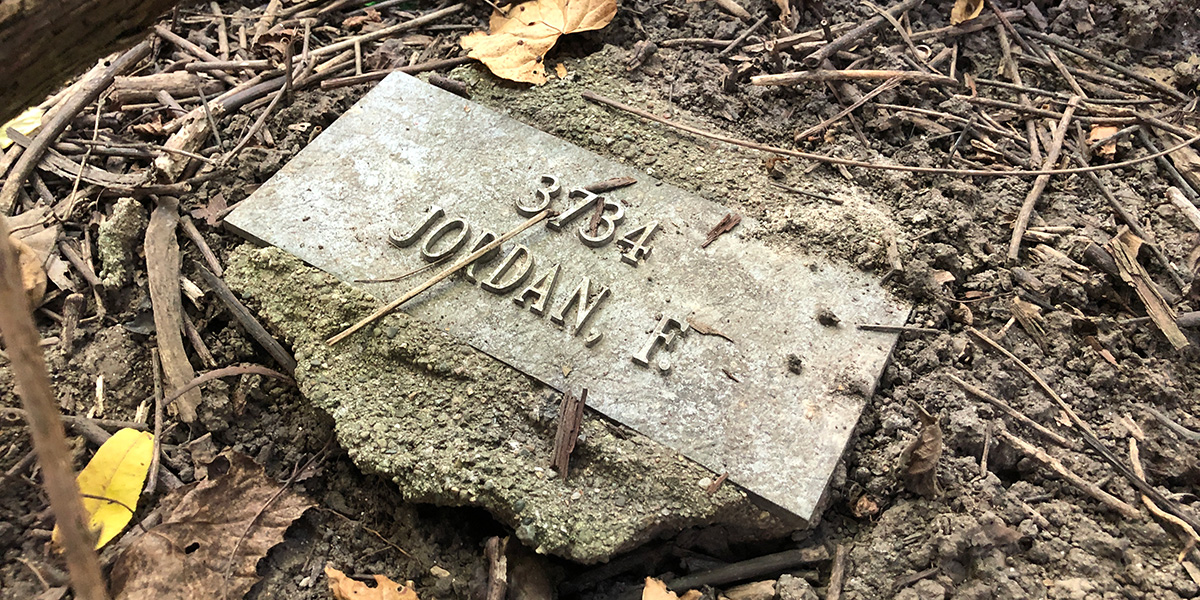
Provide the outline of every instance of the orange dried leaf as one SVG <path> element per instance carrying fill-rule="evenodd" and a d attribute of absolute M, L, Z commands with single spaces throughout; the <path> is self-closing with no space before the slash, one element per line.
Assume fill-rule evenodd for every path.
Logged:
<path fill-rule="evenodd" d="M 1120 129 L 1114 126 L 1093 125 L 1089 133 L 1088 140 L 1088 144 L 1090 145 L 1116 134 Z M 1097 149 L 1095 154 L 1100 156 L 1111 157 L 1115 155 L 1117 143 L 1114 139 Z"/>
<path fill-rule="evenodd" d="M 330 590 L 336 600 L 418 600 L 412 581 L 408 581 L 402 586 L 383 575 L 373 575 L 376 581 L 376 587 L 370 587 L 366 584 L 352 579 L 339 570 L 327 565 L 324 572 L 329 580 Z"/>
<path fill-rule="evenodd" d="M 603 28 L 613 19 L 617 9 L 616 0 L 531 0 L 502 11 L 497 10 L 491 15 L 489 33 L 475 32 L 463 37 L 460 42 L 470 57 L 481 61 L 497 76 L 515 81 L 543 84 L 547 81 L 544 57 L 562 35 Z"/>
<path fill-rule="evenodd" d="M 555 71 L 558 78 L 563 78 L 567 77 L 568 73 L 567 69 L 563 63 L 557 63 L 555 66 Z"/>
<path fill-rule="evenodd" d="M 681 596 L 667 589 L 665 583 L 661 580 L 650 577 L 646 577 L 642 596 L 642 600 L 698 600 L 702 597 L 702 593 L 697 590 L 690 590 Z"/>
<path fill-rule="evenodd" d="M 957 25 L 975 18 L 981 14 L 984 4 L 983 0 L 956 0 L 951 12 L 950 21 L 952 25 Z"/>

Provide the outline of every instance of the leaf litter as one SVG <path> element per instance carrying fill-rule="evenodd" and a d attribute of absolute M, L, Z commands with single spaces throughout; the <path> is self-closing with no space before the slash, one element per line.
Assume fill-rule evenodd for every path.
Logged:
<path fill-rule="evenodd" d="M 113 596 L 119 600 L 147 600 L 167 597 L 188 600 L 242 598 L 259 579 L 255 567 L 271 548 L 282 541 L 286 529 L 314 503 L 271 478 L 250 457 L 234 452 L 225 452 L 209 468 L 210 474 L 222 473 L 217 476 L 174 490 L 159 502 L 164 514 L 162 522 L 137 539 L 117 560 L 111 576 Z"/>
<path fill-rule="evenodd" d="M 372 575 L 376 583 L 375 587 L 369 586 L 365 583 L 356 580 L 327 564 L 324 571 L 328 579 L 329 588 L 335 600 L 419 600 L 412 581 L 406 581 L 403 586 L 383 575 Z"/>
<path fill-rule="evenodd" d="M 562 35 L 600 29 L 608 25 L 616 14 L 617 5 L 615 0 L 531 0 L 503 11 L 497 10 L 490 16 L 489 33 L 475 32 L 463 37 L 460 41 L 463 48 L 469 51 L 468 56 L 481 61 L 497 76 L 510 80 L 541 85 L 547 81 L 544 57 Z"/>

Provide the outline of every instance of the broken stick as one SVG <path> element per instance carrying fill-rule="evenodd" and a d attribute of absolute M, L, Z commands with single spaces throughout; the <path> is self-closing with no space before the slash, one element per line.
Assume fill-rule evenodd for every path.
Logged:
<path fill-rule="evenodd" d="M 1039 175 L 1035 181 L 1034 185 L 1026 197 L 1018 215 L 1014 228 L 1007 256 L 1010 263 L 1015 263 L 1018 258 L 1021 242 L 1037 202 L 1049 181 L 1050 175 Z M 1059 158 L 1066 135 L 1070 121 L 1080 101 L 1080 96 L 1072 96 L 1064 110 L 1063 115 L 1055 130 L 1050 147 L 1047 152 L 1047 157 L 1043 165 L 1044 170 L 1053 169 Z"/>
<path fill-rule="evenodd" d="M 556 469 L 563 480 L 567 478 L 570 455 L 573 451 L 577 442 L 580 431 L 588 391 L 585 387 L 578 398 L 569 392 L 564 392 L 559 413 L 559 420 L 553 452 L 552 467 Z"/>
<path fill-rule="evenodd" d="M 327 340 L 327 345 L 334 345 L 366 326 L 387 315 L 406 302 L 474 262 L 505 242 L 548 217 L 552 211 L 546 210 L 534 216 L 516 228 L 506 233 L 453 265 L 414 289 L 343 331 Z"/>

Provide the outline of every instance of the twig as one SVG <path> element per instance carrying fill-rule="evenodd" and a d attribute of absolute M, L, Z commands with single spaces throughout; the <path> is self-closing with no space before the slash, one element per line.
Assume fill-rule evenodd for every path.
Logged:
<path fill-rule="evenodd" d="M 415 74 L 427 71 L 446 69 L 470 63 L 474 60 L 467 57 L 458 57 L 458 58 L 435 60 L 404 67 L 367 72 L 360 75 L 329 79 L 321 83 L 321 89 L 325 90 L 379 80 L 394 72 L 400 72 L 408 74 Z"/>
<path fill-rule="evenodd" d="M 703 137 L 752 149 L 826 163 L 869 169 L 947 175 L 993 177 L 1006 177 L 1074 174 L 1112 170 L 1139 164 L 1164 156 L 1200 140 L 1200 133 L 1162 151 L 1135 159 L 1084 168 L 1030 170 L 1011 170 L 1007 171 L 954 169 L 873 163 L 793 150 L 725 136 L 663 118 L 638 108 L 615 101 L 590 91 L 582 91 L 581 95 L 584 99 L 611 107 L 665 125 Z"/>
<path fill-rule="evenodd" d="M 786 571 L 801 565 L 827 561 L 830 557 L 827 549 L 823 546 L 813 546 L 762 556 L 673 579 L 666 583 L 668 588 L 674 590 L 688 590 L 707 585 L 715 586 L 736 581 L 752 579 L 764 575 Z"/>
<path fill-rule="evenodd" d="M 193 263 L 195 270 L 249 334 L 266 350 L 285 372 L 290 375 L 294 373 L 296 366 L 296 361 L 292 356 L 258 321 L 247 307 L 241 303 L 223 280 L 201 265 Z"/>
<path fill-rule="evenodd" d="M 30 433 L 43 475 L 43 484 L 62 536 L 62 545 L 76 596 L 85 600 L 107 600 L 108 596 L 94 546 L 94 538 L 89 528 L 72 467 L 72 460 L 59 414 L 57 399 L 51 386 L 38 333 L 21 280 L 17 252 L 10 240 L 10 227 L 6 216 L 0 212 L 0 330 L 10 355 L 12 372 L 18 394 L 26 410 Z"/>
<path fill-rule="evenodd" d="M 1178 527 L 1188 534 L 1191 539 L 1190 544 L 1200 543 L 1200 533 L 1194 528 L 1173 515 L 1167 513 L 1160 508 L 1146 494 L 1139 495 L 1143 503 L 1153 515 Z M 1146 479 L 1140 460 L 1136 437 L 1131 436 L 1129 440 L 1129 457 L 1133 470 L 1137 476 Z"/>
<path fill-rule="evenodd" d="M 216 122 L 208 101 L 201 88 L 197 86 L 198 95 L 201 101 L 201 106 L 203 110 L 210 129 L 217 143 L 218 149 L 224 149 L 224 144 L 219 132 Z M 170 150 L 171 146 L 164 146 L 163 150 Z"/>
<path fill-rule="evenodd" d="M 888 22 L 886 18 L 880 15 L 876 15 L 850 31 L 840 36 L 806 57 L 803 61 L 805 65 L 811 68 L 822 64 L 840 50 L 848 49 L 877 28 Z M 903 1 L 886 9 L 886 12 L 897 18 L 902 14 L 921 5 L 924 0 L 903 0 Z"/>
<path fill-rule="evenodd" d="M 364 327 L 385 316 L 409 300 L 474 262 L 503 243 L 550 216 L 550 211 L 542 211 L 519 226 L 479 249 L 414 289 L 343 331 L 327 340 L 327 345 L 334 345 Z"/>
<path fill-rule="evenodd" d="M 792 85 L 803 83 L 837 81 L 888 80 L 892 79 L 920 83 L 932 83 L 944 85 L 959 86 L 959 82 L 953 78 L 938 74 L 915 71 L 885 70 L 853 69 L 836 70 L 823 69 L 819 70 L 791 72 L 778 74 L 759 75 L 751 78 L 751 83 L 758 86 L 775 85 Z"/>
<path fill-rule="evenodd" d="M 832 564 L 830 580 L 826 595 L 824 600 L 839 600 L 841 595 L 846 567 L 846 560 L 848 555 L 849 547 L 847 544 L 839 544 L 836 549 Z"/>
<path fill-rule="evenodd" d="M 559 421 L 556 433 L 551 465 L 556 469 L 563 480 L 567 480 L 570 456 L 574 449 L 578 439 L 587 398 L 588 391 L 585 387 L 578 398 L 568 391 L 564 392 L 559 411 Z"/>
<path fill-rule="evenodd" d="M 1070 449 L 1075 449 L 1076 445 L 1064 437 L 1047 428 L 1009 405 L 1003 401 L 955 376 L 947 373 L 945 376 L 969 394 L 985 401 L 1022 423 L 1026 425 L 1060 446 Z"/>
<path fill-rule="evenodd" d="M 1006 431 L 1002 430 L 997 434 L 1019 451 L 1047 466 L 1082 491 L 1086 493 L 1102 504 L 1115 510 L 1127 518 L 1140 520 L 1141 515 L 1135 507 L 1115 497 L 1101 489 L 1095 484 L 1082 478 L 1068 468 L 1059 460 L 1041 449 Z"/>
<path fill-rule="evenodd" d="M 175 231 L 178 218 L 178 200 L 170 196 L 161 196 L 151 215 L 145 236 L 146 267 L 157 341 L 167 388 L 173 391 L 178 390 L 195 376 L 183 344 L 182 304 L 180 289 L 180 254 Z M 199 392 L 189 393 L 177 409 L 180 419 L 187 424 L 196 420 L 196 409 L 203 400 Z"/>
<path fill-rule="evenodd" d="M 1184 439 L 1193 442 L 1200 442 L 1200 433 L 1187 428 L 1179 424 L 1163 413 L 1150 406 L 1143 406 L 1142 408 L 1170 430 Z"/>
<path fill-rule="evenodd" d="M 391 36 L 397 33 L 418 27 L 458 12 L 464 9 L 466 5 L 463 3 L 459 3 L 392 26 L 382 28 L 373 32 L 361 35 L 319 48 L 311 52 L 312 56 L 317 58 L 341 52 L 347 49 L 352 49 L 355 43 L 362 43 Z"/>
<path fill-rule="evenodd" d="M 221 368 L 206 372 L 198 376 L 165 398 L 162 403 L 164 408 L 168 407 L 185 393 L 210 381 L 223 377 L 247 374 L 256 374 L 274 378 L 289 383 L 294 383 L 292 378 L 276 371 L 257 365 L 246 364 Z"/>
<path fill-rule="evenodd" d="M 1018 214 L 1015 224 L 1007 255 L 1010 262 L 1018 261 L 1020 247 L 1024 234 L 1037 202 L 1049 181 L 1050 175 L 1040 175 L 1027 195 Z M 1063 116 L 1055 130 L 1043 167 L 1047 169 L 1053 168 L 1057 164 L 1071 119 L 1078 104 L 1080 97 L 1076 96 L 1071 99 L 1064 111 Z"/>
<path fill-rule="evenodd" d="M 603 194 L 610 191 L 628 186 L 637 183 L 637 180 L 631 177 L 615 177 L 584 186 L 583 189 L 594 194 Z"/>
<path fill-rule="evenodd" d="M 770 17 L 769 13 L 762 17 L 756 22 L 745 30 L 742 34 L 726 45 L 717 55 L 718 58 L 723 58 L 738 48 L 746 39 L 767 22 Z"/>
<path fill-rule="evenodd" d="M 190 217 L 186 214 L 180 216 L 180 221 L 185 235 L 193 242 L 212 271 L 219 277 L 223 276 L 223 269 L 214 253 L 207 243 L 203 238 Z"/>
<path fill-rule="evenodd" d="M 158 470 L 161 457 L 161 442 L 163 419 L 163 401 L 164 395 L 162 383 L 162 372 L 158 348 L 151 348 L 151 357 L 155 411 L 152 456 L 152 460 L 147 481 L 142 493 L 145 496 L 153 495 L 157 486 Z"/>
<path fill-rule="evenodd" d="M 508 583 L 508 573 L 506 551 L 508 537 L 502 538 L 494 536 L 487 540 L 485 547 L 485 552 L 489 565 L 487 584 L 485 600 L 505 600 Z"/>
<path fill-rule="evenodd" d="M 72 415 L 60 415 L 60 419 L 66 424 L 73 427 L 80 424 L 86 424 L 92 426 L 110 429 L 130 428 L 143 432 L 149 428 L 143 423 L 129 421 L 106 419 L 90 418 Z M 0 407 L 0 419 L 8 420 L 13 419 L 28 419 L 28 411 L 18 408 Z"/>
<path fill-rule="evenodd" d="M 1181 291 L 1187 291 L 1187 285 L 1177 272 L 1174 266 L 1163 253 L 1157 244 L 1149 241 L 1152 237 L 1142 227 L 1138 221 L 1120 202 L 1109 188 L 1097 174 L 1088 172 L 1088 177 L 1101 193 L 1117 215 L 1131 230 L 1136 235 L 1143 240 L 1144 245 L 1149 247 L 1157 260 L 1161 263 L 1171 278 Z M 1083 167 L 1089 165 L 1077 149 L 1073 156 L 1074 160 Z"/>
<path fill-rule="evenodd" d="M 734 0 L 713 0 L 721 9 L 738 18 L 744 21 L 750 21 L 752 17 L 749 12 Z"/>
<path fill-rule="evenodd" d="M 1077 47 L 1056 36 L 1042 33 L 1020 26 L 1015 27 L 1022 35 L 1039 40 L 1106 67 L 1130 79 L 1138 82 L 1152 89 L 1181 102 L 1188 102 L 1192 99 L 1175 89 L 1149 77 L 1140 74 L 1113 61 Z"/>
<path fill-rule="evenodd" d="M 904 79 L 900 77 L 894 77 L 885 81 L 866 94 L 862 96 L 852 104 L 844 108 L 831 117 L 803 131 L 797 133 L 792 137 L 796 141 L 800 141 L 805 139 L 809 136 L 818 133 L 880 94 L 897 86 Z"/>
<path fill-rule="evenodd" d="M 177 46 L 186 52 L 204 61 L 213 62 L 217 62 L 221 60 L 218 56 L 213 55 L 203 48 L 187 39 L 174 33 L 167 27 L 163 25 L 156 25 L 153 30 L 157 36 Z M 238 80 L 222 70 L 215 70 L 210 72 L 215 76 L 231 86 L 238 86 Z"/>
<path fill-rule="evenodd" d="M 894 326 L 870 324 L 857 324 L 856 328 L 861 330 L 868 331 L 888 333 L 903 333 L 907 332 L 927 334 L 936 334 L 947 333 L 945 330 L 911 326 Z"/>
<path fill-rule="evenodd" d="M 78 114 L 89 104 L 95 101 L 112 83 L 117 75 L 124 72 L 148 56 L 151 50 L 151 43 L 144 41 L 117 58 L 103 74 L 82 88 L 56 111 L 53 117 L 41 126 L 37 135 L 17 160 L 0 190 L 0 213 L 10 214 L 15 210 L 18 199 L 18 193 L 25 181 L 32 173 L 54 141 L 62 134 Z"/>
<path fill-rule="evenodd" d="M 973 327 L 966 329 L 969 333 L 1013 362 L 1035 382 L 1066 414 L 1079 432 L 1085 442 L 1090 447 L 1140 491 L 1153 499 L 1158 505 L 1166 507 L 1168 511 L 1182 519 L 1194 528 L 1200 531 L 1200 523 L 1179 508 L 1176 502 L 1165 497 L 1133 472 L 1106 447 L 1099 440 L 1088 424 L 1082 420 L 1069 404 L 1064 400 L 1029 366 L 1005 348 Z"/>

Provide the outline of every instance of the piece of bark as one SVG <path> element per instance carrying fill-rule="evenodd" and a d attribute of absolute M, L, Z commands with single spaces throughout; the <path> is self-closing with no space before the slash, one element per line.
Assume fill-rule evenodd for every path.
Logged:
<path fill-rule="evenodd" d="M 489 563 L 489 572 L 485 600 L 505 600 L 508 580 L 506 549 L 508 538 L 501 538 L 494 536 L 487 540 L 485 547 L 485 553 Z"/>
<path fill-rule="evenodd" d="M 178 99 L 198 96 L 197 89 L 202 90 L 205 96 L 210 97 L 220 92 L 223 88 L 219 82 L 204 78 L 197 74 L 185 71 L 172 72 L 138 76 L 122 76 L 115 79 L 110 91 L 110 98 L 118 106 L 135 103 L 156 101 L 159 91 L 169 94 L 171 98 Z"/>
<path fill-rule="evenodd" d="M 1163 333 L 1175 349 L 1182 349 L 1190 344 L 1176 322 L 1176 312 L 1169 306 L 1155 287 L 1148 273 L 1136 258 L 1142 240 L 1122 227 L 1122 231 L 1107 244 L 1106 249 L 1115 262 L 1122 280 L 1133 288 L 1143 303 L 1150 318 Z"/>
<path fill-rule="evenodd" d="M 1044 353 L 1048 353 L 1048 338 L 1043 323 L 1040 307 L 1014 296 L 1011 300 L 1010 311 L 1030 337 L 1034 340 Z"/>
<path fill-rule="evenodd" d="M 570 456 L 574 449 L 578 439 L 588 392 L 586 387 L 577 399 L 571 392 L 564 393 L 559 412 L 559 422 L 555 438 L 552 465 L 558 472 L 561 478 L 565 480 L 567 478 Z"/>
<path fill-rule="evenodd" d="M 921 422 L 921 429 L 918 435 L 902 453 L 900 459 L 903 480 L 907 489 L 928 498 L 935 497 L 941 493 L 937 478 L 937 466 L 943 450 L 942 433 L 936 416 L 932 415 L 923 408 L 914 404 L 918 411 L 918 416 Z"/>
<path fill-rule="evenodd" d="M 175 231 L 178 221 L 178 200 L 172 197 L 165 196 L 160 198 L 151 215 L 145 238 L 145 250 L 148 279 L 157 339 L 167 390 L 172 392 L 186 385 L 195 378 L 195 373 L 187 357 L 182 338 L 183 322 L 183 311 L 180 288 L 180 253 Z M 181 422 L 190 423 L 196 419 L 196 410 L 202 399 L 199 389 L 192 389 L 182 395 L 174 405 Z"/>
<path fill-rule="evenodd" d="M 57 2 L 42 0 L 27 0 L 20 2 L 5 2 L 0 16 L 0 79 L 0 122 L 6 122 L 29 106 L 41 100 L 66 80 L 87 68 L 104 55 L 133 45 L 156 19 L 176 3 L 168 0 L 68 0 Z"/>

